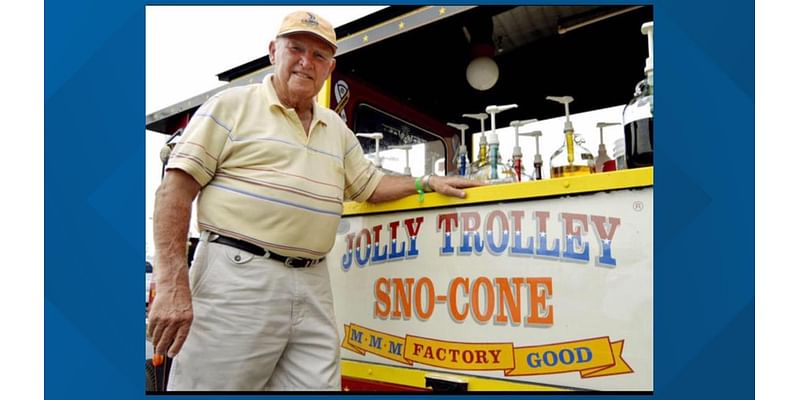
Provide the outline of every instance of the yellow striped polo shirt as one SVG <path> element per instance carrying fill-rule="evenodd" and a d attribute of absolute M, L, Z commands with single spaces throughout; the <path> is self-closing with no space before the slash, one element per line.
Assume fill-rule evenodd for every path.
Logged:
<path fill-rule="evenodd" d="M 203 186 L 197 202 L 197 218 L 200 229 L 244 240 L 285 256 L 320 258 L 332 248 L 345 200 L 364 201 L 370 197 L 383 175 L 364 155 L 357 138 L 336 113 L 315 103 L 308 137 L 295 111 L 280 104 L 271 80 L 271 75 L 267 75 L 262 83 L 231 88 L 214 95 L 196 111 L 170 156 L 167 167 L 185 171 Z"/>

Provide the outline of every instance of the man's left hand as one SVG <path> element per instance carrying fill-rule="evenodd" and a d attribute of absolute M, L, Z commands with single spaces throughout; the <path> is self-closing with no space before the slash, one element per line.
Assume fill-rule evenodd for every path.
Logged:
<path fill-rule="evenodd" d="M 484 184 L 479 181 L 471 180 L 459 177 L 441 176 L 434 175 L 431 176 L 428 184 L 431 189 L 438 193 L 448 196 L 462 198 L 466 195 L 464 191 L 459 189 L 465 188 L 481 186 Z"/>

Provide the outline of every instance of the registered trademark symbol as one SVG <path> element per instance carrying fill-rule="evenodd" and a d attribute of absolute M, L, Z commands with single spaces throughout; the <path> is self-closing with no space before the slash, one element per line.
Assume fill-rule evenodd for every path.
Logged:
<path fill-rule="evenodd" d="M 642 211 L 644 208 L 644 203 L 641 201 L 634 201 L 632 206 L 635 211 Z"/>

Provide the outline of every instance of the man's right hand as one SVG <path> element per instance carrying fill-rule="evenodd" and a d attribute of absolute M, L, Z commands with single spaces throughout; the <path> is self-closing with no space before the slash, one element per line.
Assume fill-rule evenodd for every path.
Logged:
<path fill-rule="evenodd" d="M 179 284 L 171 288 L 164 288 L 156 286 L 156 294 L 149 311 L 147 333 L 152 339 L 156 354 L 166 354 L 170 357 L 174 357 L 180 350 L 188 335 L 193 318 L 191 295 L 188 285 Z"/>
<path fill-rule="evenodd" d="M 166 354 L 173 358 L 180 350 L 188 335 L 193 318 L 192 302 L 187 267 L 186 241 L 191 213 L 192 202 L 200 190 L 200 185 L 188 174 L 180 170 L 168 170 L 156 194 L 154 218 L 154 234 L 156 253 L 153 276 L 156 281 L 155 287 L 156 293 L 149 311 L 147 334 L 152 338 L 156 354 Z"/>

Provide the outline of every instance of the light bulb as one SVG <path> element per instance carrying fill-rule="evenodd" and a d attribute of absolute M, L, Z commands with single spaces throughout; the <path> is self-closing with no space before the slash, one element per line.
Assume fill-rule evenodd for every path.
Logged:
<path fill-rule="evenodd" d="M 492 58 L 483 56 L 473 59 L 469 64 L 466 71 L 467 82 L 474 88 L 478 90 L 484 91 L 492 88 L 499 78 L 499 68 Z"/>

